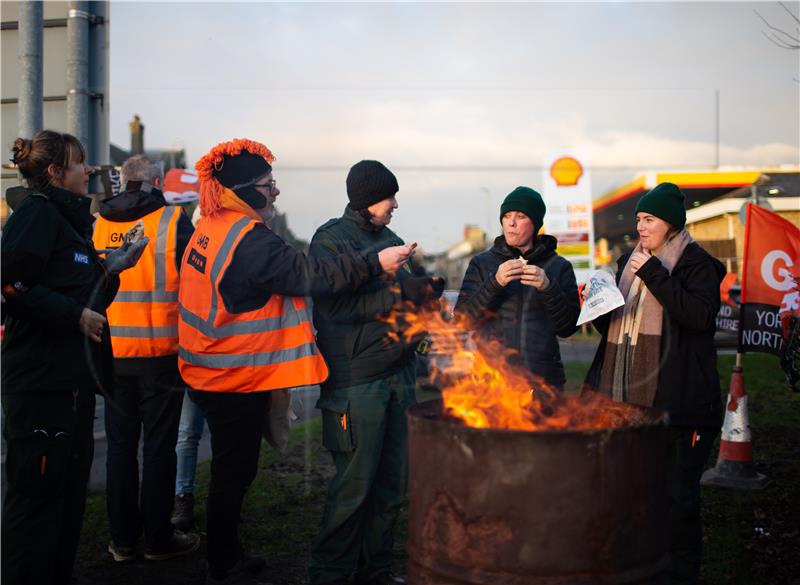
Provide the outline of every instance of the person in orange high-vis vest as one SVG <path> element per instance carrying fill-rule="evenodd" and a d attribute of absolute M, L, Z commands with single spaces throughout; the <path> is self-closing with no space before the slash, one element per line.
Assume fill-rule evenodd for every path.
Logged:
<path fill-rule="evenodd" d="M 206 418 L 212 438 L 211 480 L 207 506 L 208 583 L 258 584 L 252 573 L 264 565 L 244 556 L 237 532 L 243 498 L 256 473 L 264 419 L 270 391 L 321 384 L 329 373 L 317 346 L 305 297 L 350 292 L 382 272 L 395 273 L 413 253 L 411 246 L 395 246 L 379 252 L 357 252 L 327 259 L 310 258 L 285 243 L 267 225 L 275 213 L 274 202 L 280 193 L 272 174 L 273 155 L 265 145 L 242 138 L 219 144 L 197 162 L 202 216 L 183 256 L 180 273 L 178 341 L 180 373 L 191 390 L 190 397 L 199 405 Z"/>
<path fill-rule="evenodd" d="M 107 550 L 117 562 L 135 560 L 137 538 L 144 531 L 146 560 L 162 560 L 193 552 L 199 547 L 199 535 L 177 532 L 170 522 L 176 471 L 176 444 L 184 387 L 178 371 L 178 296 L 180 259 L 194 229 L 188 217 L 180 207 L 168 206 L 160 190 L 163 179 L 163 167 L 144 156 L 138 155 L 127 160 L 122 167 L 123 193 L 101 202 L 93 236 L 96 249 L 120 247 L 125 233 L 138 224 L 150 242 L 137 265 L 121 274 L 119 291 L 107 313 L 114 359 L 114 397 L 105 403 L 105 422 L 108 444 L 107 467 L 107 505 L 111 538 Z M 139 439 L 144 433 L 143 468 L 140 497 L 138 453 Z"/>

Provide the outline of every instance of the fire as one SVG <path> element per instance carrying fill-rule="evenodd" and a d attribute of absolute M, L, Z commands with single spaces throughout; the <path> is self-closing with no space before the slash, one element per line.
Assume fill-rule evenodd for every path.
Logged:
<path fill-rule="evenodd" d="M 456 314 L 448 318 L 445 311 L 434 308 L 420 309 L 415 307 L 412 311 L 391 314 L 388 319 L 394 329 L 389 335 L 400 336 L 412 343 L 426 336 L 432 339 L 432 354 L 441 360 L 433 360 L 431 378 L 441 390 L 445 415 L 472 427 L 532 431 L 569 429 L 582 430 L 616 428 L 644 422 L 642 411 L 593 392 L 578 396 L 567 396 L 546 384 L 543 380 L 534 376 L 521 365 L 518 353 L 505 348 L 498 342 L 486 342 L 473 339 L 466 317 Z"/>

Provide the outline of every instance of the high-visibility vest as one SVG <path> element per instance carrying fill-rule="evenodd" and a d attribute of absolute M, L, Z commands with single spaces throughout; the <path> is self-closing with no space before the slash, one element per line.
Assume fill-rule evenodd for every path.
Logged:
<path fill-rule="evenodd" d="M 219 288 L 224 275 L 242 238 L 259 223 L 239 212 L 223 208 L 212 216 L 201 219 L 184 254 L 181 266 L 179 301 L 179 368 L 184 381 L 196 390 L 224 392 L 252 392 L 318 384 L 327 379 L 328 369 L 316 345 L 310 317 L 303 298 L 273 294 L 262 308 L 234 315 L 226 310 Z"/>
<path fill-rule="evenodd" d="M 177 226 L 182 209 L 174 206 L 165 206 L 140 218 L 144 225 L 144 233 L 150 241 L 136 265 L 120 273 L 120 289 L 107 311 L 114 358 L 142 358 L 174 355 L 178 353 L 178 322 L 177 309 L 179 278 L 175 260 L 177 243 Z M 93 239 L 96 249 L 120 247 L 124 242 L 124 236 L 139 220 L 127 222 L 113 222 L 99 217 L 95 223 Z"/>

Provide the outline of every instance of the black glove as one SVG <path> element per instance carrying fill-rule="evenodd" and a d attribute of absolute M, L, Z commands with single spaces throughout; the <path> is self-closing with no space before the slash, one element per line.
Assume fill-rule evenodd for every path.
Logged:
<path fill-rule="evenodd" d="M 104 265 L 109 274 L 115 275 L 136 265 L 149 241 L 149 237 L 145 236 L 136 243 L 125 242 L 121 247 L 107 252 L 106 259 Z"/>
<path fill-rule="evenodd" d="M 441 296 L 444 289 L 444 280 L 439 277 L 408 277 L 400 281 L 401 294 L 403 299 L 411 302 L 418 306 L 426 304 L 433 300 L 437 299 Z"/>

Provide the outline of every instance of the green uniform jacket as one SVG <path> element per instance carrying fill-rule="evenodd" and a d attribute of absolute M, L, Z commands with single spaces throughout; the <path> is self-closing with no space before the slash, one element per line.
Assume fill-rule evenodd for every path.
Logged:
<path fill-rule="evenodd" d="M 314 324 L 318 331 L 317 342 L 330 370 L 330 375 L 324 386 L 328 388 L 342 388 L 370 382 L 390 376 L 412 362 L 414 349 L 391 334 L 392 326 L 381 320 L 394 307 L 399 307 L 402 299 L 397 280 L 411 275 L 410 266 L 405 265 L 393 279 L 384 274 L 374 277 L 355 291 L 334 296 L 314 298 Z M 380 251 L 388 247 L 402 245 L 403 241 L 388 227 L 375 227 L 348 206 L 342 217 L 328 221 L 315 232 L 310 245 L 310 255 L 323 258 L 356 251 L 365 254 Z"/>

